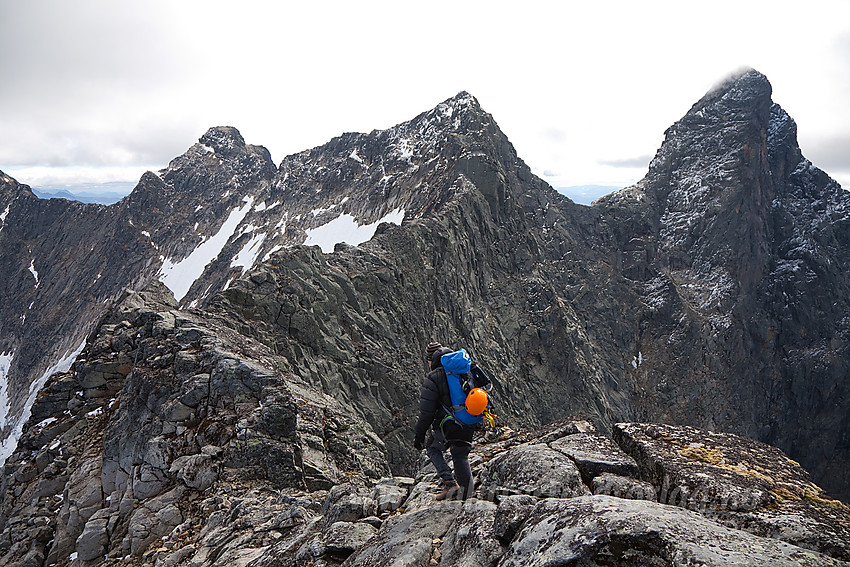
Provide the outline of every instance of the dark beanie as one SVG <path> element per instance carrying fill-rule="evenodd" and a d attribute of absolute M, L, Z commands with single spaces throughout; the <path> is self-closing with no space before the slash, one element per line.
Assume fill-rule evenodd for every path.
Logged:
<path fill-rule="evenodd" d="M 426 349 L 426 354 L 429 360 L 430 360 L 434 352 L 439 349 L 443 347 L 442 346 L 439 342 L 432 342 L 430 343 L 429 343 Z"/>

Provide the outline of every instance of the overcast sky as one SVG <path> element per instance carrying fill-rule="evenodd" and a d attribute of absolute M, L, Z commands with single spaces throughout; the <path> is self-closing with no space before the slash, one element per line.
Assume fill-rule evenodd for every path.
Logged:
<path fill-rule="evenodd" d="M 99 181 L 137 181 L 144 169 L 160 169 L 194 143 L 210 126 L 231 125 L 239 129 L 248 143 L 266 146 L 277 164 L 286 155 L 316 146 L 343 132 L 380 130 L 411 118 L 466 89 L 491 113 L 533 171 L 556 187 L 587 184 L 624 186 L 641 179 L 667 128 L 720 79 L 745 65 L 763 72 L 773 85 L 773 98 L 796 120 L 803 154 L 850 189 L 850 2 L 719 1 L 705 2 L 493 2 L 284 2 L 228 1 L 0 0 L 0 169 L 33 187 Z"/>

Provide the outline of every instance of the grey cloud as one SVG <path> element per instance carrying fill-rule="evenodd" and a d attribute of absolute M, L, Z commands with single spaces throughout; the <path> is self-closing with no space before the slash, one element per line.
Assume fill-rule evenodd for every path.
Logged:
<path fill-rule="evenodd" d="M 169 20 L 166 5 L 162 3 L 130 3 L 95 0 L 68 2 L 60 0 L 41 0 L 37 2 L 4 2 L 0 16 L 0 68 L 4 71 L 0 88 L 0 130 L 5 136 L 0 142 L 0 165 L 84 165 L 165 164 L 203 134 L 202 128 L 188 118 L 174 120 L 153 102 L 163 98 L 163 85 L 170 85 L 169 79 L 191 76 L 193 66 L 175 56 L 178 51 L 168 33 Z"/>
<path fill-rule="evenodd" d="M 561 129 L 555 128 L 547 128 L 541 132 L 542 136 L 551 141 L 561 143 L 568 141 L 568 136 L 567 132 Z"/>
<path fill-rule="evenodd" d="M 598 164 L 605 165 L 617 168 L 646 168 L 653 157 L 649 155 L 636 156 L 638 157 L 620 159 L 599 161 Z"/>
<path fill-rule="evenodd" d="M 37 130 L 21 129 L 12 144 L 0 144 L 0 165 L 31 166 L 39 165 L 55 167 L 74 166 L 157 165 L 164 167 L 173 158 L 181 154 L 204 133 L 203 129 L 190 122 L 177 121 L 171 124 L 150 124 L 137 133 L 122 129 L 120 124 L 98 131 L 88 129 L 83 125 L 44 124 Z M 0 118 L 0 126 L 5 123 Z"/>
<path fill-rule="evenodd" d="M 828 172 L 830 169 L 846 171 L 850 171 L 850 135 L 817 138 L 806 144 L 803 150 L 804 155 L 811 160 L 814 165 Z"/>
<path fill-rule="evenodd" d="M 106 0 L 82 2 L 67 2 L 60 0 L 43 0 L 38 2 L 19 2 L 4 4 L 0 27 L 0 66 L 4 73 L 4 87 L 0 93 L 3 99 L 16 95 L 20 98 L 47 96 L 56 97 L 56 91 L 65 94 L 69 91 L 81 90 L 90 93 L 142 86 L 149 75 L 178 74 L 180 62 L 173 57 L 173 45 L 164 32 L 167 28 L 160 24 L 165 16 L 149 5 L 133 3 L 117 3 Z M 32 89 L 45 86 L 50 92 Z"/>

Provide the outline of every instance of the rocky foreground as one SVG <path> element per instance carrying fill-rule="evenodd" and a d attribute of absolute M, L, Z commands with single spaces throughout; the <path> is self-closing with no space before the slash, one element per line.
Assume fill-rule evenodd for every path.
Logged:
<path fill-rule="evenodd" d="M 273 350 L 193 311 L 180 311 L 165 288 L 156 284 L 142 293 L 129 292 L 120 307 L 107 316 L 70 372 L 54 374 L 38 398 L 19 446 L 4 468 L 0 517 L 0 564 L 17 567 L 118 565 L 181 566 L 262 566 L 487 565 L 843 565 L 850 560 L 850 508 L 827 497 L 802 468 L 774 447 L 732 435 L 657 424 L 617 423 L 612 437 L 600 434 L 588 420 L 561 420 L 534 432 L 492 431 L 480 439 L 472 456 L 477 495 L 468 501 L 436 502 L 437 478 L 425 460 L 414 478 L 391 476 L 385 447 L 368 422 L 347 412 L 331 397 L 294 375 Z"/>

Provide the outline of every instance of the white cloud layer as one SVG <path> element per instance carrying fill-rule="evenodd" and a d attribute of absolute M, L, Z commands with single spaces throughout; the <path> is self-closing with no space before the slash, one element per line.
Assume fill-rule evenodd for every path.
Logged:
<path fill-rule="evenodd" d="M 774 87 L 773 98 L 797 120 L 802 151 L 816 163 L 822 154 L 827 172 L 850 170 L 850 165 L 820 147 L 850 130 L 850 3 L 842 1 L 780 2 L 721 0 L 707 4 L 671 1 L 588 3 L 431 2 L 427 5 L 393 2 L 299 3 L 207 0 L 116 2 L 110 0 L 44 0 L 0 3 L 0 133 L 0 168 L 28 184 L 47 175 L 42 166 L 69 178 L 86 168 L 111 180 L 121 167 L 130 181 L 138 180 L 138 170 L 162 168 L 213 125 L 235 125 L 249 143 L 267 146 L 275 159 L 318 145 L 343 132 L 385 128 L 408 119 L 462 90 L 470 91 L 495 118 L 532 169 L 554 185 L 626 185 L 642 177 L 646 166 L 621 167 L 637 156 L 653 155 L 668 127 L 721 78 L 744 65 L 765 73 Z"/>

